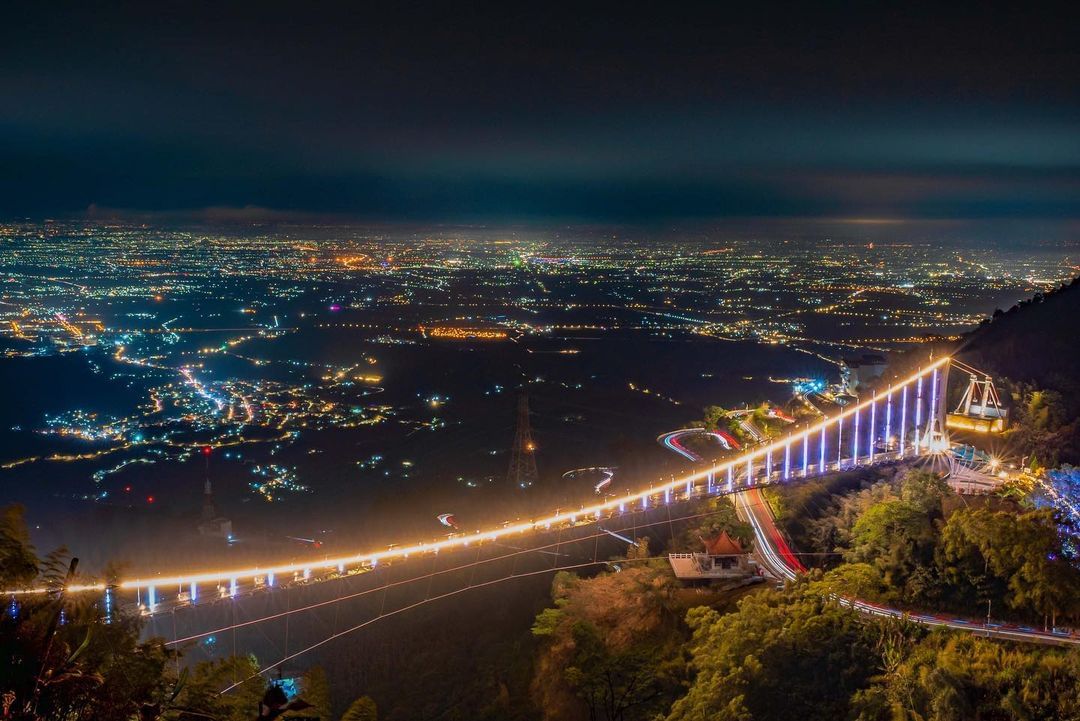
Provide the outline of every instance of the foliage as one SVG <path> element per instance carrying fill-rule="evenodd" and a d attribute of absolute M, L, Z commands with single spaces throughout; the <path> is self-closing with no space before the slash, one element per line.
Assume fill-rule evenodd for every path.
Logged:
<path fill-rule="evenodd" d="M 698 423 L 708 431 L 723 431 L 727 432 L 737 439 L 742 445 L 754 440 L 744 429 L 736 417 L 732 416 L 727 410 L 719 406 L 709 405 L 704 408 L 704 418 Z"/>
<path fill-rule="evenodd" d="M 541 637 L 553 636 L 559 628 L 563 615 L 562 611 L 556 608 L 546 608 L 539 613 L 531 629 L 533 635 Z"/>
<path fill-rule="evenodd" d="M 663 659 L 663 649 L 640 644 L 626 648 L 611 648 L 594 625 L 580 621 L 572 624 L 571 633 L 574 649 L 570 665 L 565 668 L 563 675 L 566 682 L 587 707 L 590 719 L 604 719 L 614 721 L 630 718 L 646 718 L 666 707 L 669 700 L 664 698 L 666 692 L 676 687 L 670 673 L 671 661 Z"/>
<path fill-rule="evenodd" d="M 951 516 L 942 533 L 941 555 L 943 568 L 956 587 L 968 590 L 968 597 L 978 594 L 980 582 L 989 588 L 1004 590 L 1000 595 L 1008 608 L 1028 618 L 1065 615 L 1076 617 L 1080 612 L 1080 573 L 1061 553 L 1061 540 L 1050 512 L 1044 510 L 1021 514 L 994 512 L 984 509 L 962 509 Z"/>
<path fill-rule="evenodd" d="M 863 579 L 869 588 L 879 588 L 880 592 L 868 598 L 922 604 L 936 602 L 939 588 L 934 565 L 937 535 L 943 522 L 942 502 L 950 493 L 947 484 L 935 474 L 921 470 L 910 470 L 898 477 L 869 474 L 850 474 L 846 481 L 842 478 L 811 485 L 809 489 L 783 489 L 780 503 L 786 525 L 793 530 L 797 545 L 821 553 L 842 552 L 845 561 L 870 567 L 863 570 Z M 861 485 L 873 477 L 886 478 L 868 487 Z"/>
<path fill-rule="evenodd" d="M 140 619 L 117 613 L 106 621 L 98 604 L 87 596 L 67 597 L 58 592 L 32 596 L 6 606 L 0 616 L 0 693 L 11 695 L 11 719 L 33 720 L 85 718 L 118 719 L 151 718 L 172 699 L 175 683 L 169 672 L 175 656 L 157 639 L 139 643 Z M 40 563 L 28 543 L 28 536 L 20 509 L 9 507 L 0 512 L 0 534 L 3 538 L 5 567 L 9 561 L 17 565 L 5 571 L 5 577 L 60 589 L 69 564 L 64 552 L 55 552 Z"/>
<path fill-rule="evenodd" d="M 845 556 L 845 560 L 867 563 L 873 566 L 880 575 L 883 583 L 890 591 L 889 596 L 913 604 L 928 604 L 938 600 L 939 583 L 934 568 L 934 557 L 937 541 L 937 522 L 930 514 L 911 501 L 896 499 L 879 502 L 869 507 L 857 520 L 852 533 L 851 545 Z"/>
<path fill-rule="evenodd" d="M 38 576 L 38 562 L 29 539 L 29 533 L 23 518 L 24 510 L 22 506 L 13 504 L 0 509 L 0 588 L 8 589 L 28 586 Z"/>
<path fill-rule="evenodd" d="M 1054 466 L 1061 460 L 1075 459 L 1078 448 L 1077 436 L 1080 432 L 1080 422 L 1069 407 L 1062 393 L 1058 391 L 1039 387 L 1031 383 L 1015 383 L 1004 381 L 1003 385 L 1009 388 L 1012 401 L 1011 427 L 1006 436 L 1009 442 L 1016 445 L 1027 458 L 1029 467 L 1037 468 L 1044 464 Z"/>
<path fill-rule="evenodd" d="M 648 536 L 644 536 L 635 539 L 633 544 L 628 547 L 625 552 L 625 558 L 628 560 L 648 559 L 650 556 L 650 540 Z"/>
<path fill-rule="evenodd" d="M 960 507 L 945 519 L 942 503 L 951 493 L 945 483 L 933 473 L 915 470 L 897 479 L 834 498 L 824 505 L 829 510 L 803 525 L 805 537 L 818 538 L 822 548 L 841 550 L 847 563 L 828 576 L 841 586 L 846 583 L 859 588 L 861 598 L 921 608 L 945 608 L 970 616 L 985 614 L 989 608 L 999 617 L 1052 622 L 1058 617 L 1080 618 L 1080 573 L 1065 553 L 1068 538 L 1059 534 L 1059 523 L 1050 509 L 1030 513 L 996 512 L 983 508 Z"/>
<path fill-rule="evenodd" d="M 238 656 L 200 663 L 196 665 L 178 699 L 178 706 L 187 711 L 203 714 L 222 721 L 249 721 L 256 715 L 267 686 L 265 679 L 257 675 L 259 668 L 256 660 L 252 657 Z M 242 683 L 225 694 L 219 692 L 237 682 Z"/>
<path fill-rule="evenodd" d="M 1045 477 L 1036 488 L 1031 497 L 1036 508 L 1048 508 L 1053 510 L 1062 539 L 1063 553 L 1075 562 L 1080 561 L 1080 468 L 1066 465 L 1058 469 L 1047 472 Z"/>
<path fill-rule="evenodd" d="M 816 480 L 770 489 L 775 495 L 774 506 L 778 508 L 777 516 L 795 545 L 804 551 L 829 554 L 848 546 L 855 521 L 865 508 L 880 500 L 897 496 L 892 479 L 893 469 L 886 467 L 863 467 Z"/>
<path fill-rule="evenodd" d="M 906 473 L 900 480 L 900 496 L 903 501 L 913 504 L 921 511 L 936 520 L 942 518 L 942 501 L 953 493 L 945 479 L 932 471 L 916 469 Z"/>
<path fill-rule="evenodd" d="M 770 590 L 744 597 L 735 613 L 721 615 L 707 608 L 691 609 L 687 620 L 693 630 L 690 652 L 695 676 L 687 694 L 673 705 L 668 721 L 695 721 L 706 718 L 717 721 L 794 718 L 806 720 L 844 718 L 850 696 L 867 682 L 875 668 L 874 633 L 854 611 L 831 601 L 812 585 L 810 579 L 802 579 L 779 591 Z"/>
<path fill-rule="evenodd" d="M 313 666 L 302 675 L 300 686 L 300 697 L 312 707 L 302 711 L 286 713 L 283 718 L 294 716 L 310 717 L 314 716 L 328 720 L 332 718 L 332 713 L 330 695 L 330 687 L 325 670 L 320 666 Z"/>
<path fill-rule="evenodd" d="M 377 708 L 374 700 L 367 696 L 355 699 L 341 718 L 341 721 L 377 721 L 378 717 Z"/>
<path fill-rule="evenodd" d="M 617 573 L 606 573 L 587 580 L 562 572 L 553 580 L 553 596 L 556 608 L 541 611 L 533 626 L 533 633 L 546 640 L 536 664 L 532 690 L 536 704 L 548 719 L 647 719 L 665 710 L 677 692 L 682 667 L 675 581 L 663 565 L 634 564 Z"/>
<path fill-rule="evenodd" d="M 782 434 L 787 427 L 787 424 L 780 420 L 774 415 L 773 410 L 774 406 L 768 402 L 764 402 L 752 411 L 751 416 L 751 420 L 754 425 L 761 430 L 770 438 L 774 438 Z"/>
<path fill-rule="evenodd" d="M 863 599 L 878 599 L 887 598 L 893 595 L 887 587 L 879 569 L 868 563 L 846 563 L 825 573 L 817 584 L 822 593 L 828 595 L 839 595 Z"/>
<path fill-rule="evenodd" d="M 862 596 L 872 593 L 881 579 L 874 565 L 852 562 L 826 574 L 815 572 L 778 591 L 771 590 L 743 598 L 736 613 L 724 615 L 702 608 L 692 610 L 687 618 L 694 631 L 690 647 L 693 678 L 687 694 L 673 705 L 668 721 L 716 720 L 857 718 L 861 721 L 939 721 L 1080 718 L 1080 649 L 1015 646 L 941 628 L 932 632 L 908 622 L 863 616 L 829 599 L 840 593 Z M 1045 525 L 1027 513 L 1016 525 L 1035 524 L 1026 532 L 1043 534 Z M 998 553 L 1018 545 L 1004 542 L 993 546 Z M 1026 563 L 1033 563 L 1043 548 L 1031 553 Z M 1001 527 L 983 527 L 986 533 L 1001 532 Z"/>
<path fill-rule="evenodd" d="M 989 721 L 1016 719 L 1080 719 L 1080 651 L 1074 649 L 1067 653 L 1028 647 L 1013 647 L 965 634 L 934 632 L 884 664 L 884 669 L 867 688 L 855 693 L 851 708 L 860 721 L 947 721 L 967 719 L 981 719 Z"/>

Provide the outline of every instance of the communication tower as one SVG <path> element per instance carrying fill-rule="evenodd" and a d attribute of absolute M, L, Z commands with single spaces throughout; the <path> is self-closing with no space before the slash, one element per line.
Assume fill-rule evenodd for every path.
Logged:
<path fill-rule="evenodd" d="M 528 488 L 538 481 L 538 473 L 535 455 L 536 447 L 531 435 L 530 414 L 527 394 L 523 393 L 519 397 L 518 402 L 517 427 L 511 454 L 507 478 L 509 486 L 517 488 Z"/>

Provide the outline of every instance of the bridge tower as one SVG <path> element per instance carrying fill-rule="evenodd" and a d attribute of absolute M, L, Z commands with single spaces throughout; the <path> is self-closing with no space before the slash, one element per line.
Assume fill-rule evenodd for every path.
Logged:
<path fill-rule="evenodd" d="M 536 446 L 531 436 L 530 414 L 527 393 L 522 393 L 518 400 L 517 427 L 511 453 L 507 477 L 508 485 L 515 488 L 526 488 L 536 483 L 538 479 L 538 474 L 535 454 Z"/>
<path fill-rule="evenodd" d="M 946 416 L 946 425 L 951 428 L 987 433 L 1001 433 L 1008 425 L 1008 411 L 1002 404 L 996 388 L 990 375 L 953 359 L 952 363 L 969 375 L 967 387 L 956 409 Z"/>

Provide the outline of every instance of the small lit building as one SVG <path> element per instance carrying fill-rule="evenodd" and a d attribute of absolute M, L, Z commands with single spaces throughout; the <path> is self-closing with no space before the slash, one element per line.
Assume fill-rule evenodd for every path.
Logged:
<path fill-rule="evenodd" d="M 887 361 L 883 356 L 876 354 L 864 354 L 860 357 L 843 359 L 841 371 L 847 393 L 857 396 L 860 388 L 865 388 L 882 377 L 887 366 Z"/>
<path fill-rule="evenodd" d="M 206 478 L 204 488 L 204 498 L 201 519 L 198 529 L 201 536 L 221 538 L 232 541 L 232 524 L 230 520 L 218 514 L 214 502 L 210 479 Z"/>
<path fill-rule="evenodd" d="M 750 558 L 750 554 L 745 551 L 737 539 L 732 538 L 726 530 L 712 539 L 701 539 L 704 547 L 704 553 L 679 553 L 669 554 L 669 561 L 677 578 L 684 580 L 715 579 L 733 579 L 756 575 L 756 569 Z"/>

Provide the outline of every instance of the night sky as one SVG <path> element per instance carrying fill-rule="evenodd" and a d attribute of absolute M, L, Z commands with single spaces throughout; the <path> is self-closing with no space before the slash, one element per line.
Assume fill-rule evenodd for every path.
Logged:
<path fill-rule="evenodd" d="M 1080 218 L 1080 16 L 1057 5 L 930 4 L 812 3 L 793 5 L 715 2 L 611 4 L 354 2 L 337 5 L 314 3 L 141 3 L 104 9 L 91 4 L 24 3 L 3 9 L 0 31 L 0 217 L 45 217 L 126 211 L 211 211 L 210 215 L 263 215 L 264 209 L 333 217 L 495 221 L 536 218 L 627 221 L 701 217 L 944 218 Z"/>

